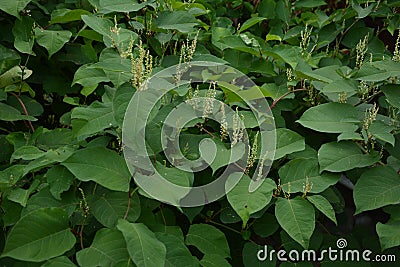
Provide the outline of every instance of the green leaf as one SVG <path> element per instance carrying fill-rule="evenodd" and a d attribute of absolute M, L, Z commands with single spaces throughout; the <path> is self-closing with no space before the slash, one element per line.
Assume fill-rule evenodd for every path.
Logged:
<path fill-rule="evenodd" d="M 124 220 L 119 219 L 117 226 L 117 229 L 122 232 L 123 235 L 126 242 L 129 254 L 134 263 L 138 266 L 149 267 L 164 267 L 166 260 L 166 249 L 165 245 L 156 238 L 154 233 L 147 228 L 148 227 L 141 223 L 130 223 Z"/>
<path fill-rule="evenodd" d="M 288 234 L 292 238 L 306 249 L 308 248 L 310 239 L 315 227 L 315 212 L 313 206 L 306 200 L 300 197 L 295 197 L 294 199 L 278 198 L 276 202 L 275 210 L 275 214 L 278 222 L 281 226 Z"/>
<path fill-rule="evenodd" d="M 251 180 L 247 175 L 243 175 L 242 177 L 232 190 L 227 193 L 227 198 L 232 207 L 241 218 L 245 227 L 250 217 L 250 215 L 260 210 L 266 206 L 271 200 L 273 191 L 276 187 L 275 182 L 270 179 L 268 179 L 261 184 L 255 191 L 249 193 L 249 187 Z M 233 176 L 242 175 L 241 173 L 232 173 L 228 178 L 226 183 L 226 187 L 229 187 L 229 183 L 231 182 Z"/>
<path fill-rule="evenodd" d="M 20 60 L 20 57 L 18 53 L 14 50 L 7 48 L 0 44 L 0 75 L 7 71 L 13 67 L 19 64 Z"/>
<path fill-rule="evenodd" d="M 77 83 L 82 85 L 84 87 L 91 87 L 96 86 L 101 82 L 110 82 L 109 78 L 105 74 L 104 70 L 96 68 L 93 67 L 93 64 L 85 64 L 87 65 L 83 65 L 75 72 L 73 81 L 71 86 L 72 86 Z"/>
<path fill-rule="evenodd" d="M 385 94 L 387 101 L 393 106 L 397 108 L 400 108 L 400 85 L 396 84 L 388 84 L 381 87 L 381 91 Z"/>
<path fill-rule="evenodd" d="M 380 157 L 378 153 L 364 154 L 358 146 L 354 143 L 350 141 L 342 141 L 340 142 L 335 142 L 327 143 L 322 145 L 318 152 L 318 160 L 321 168 L 320 172 L 324 171 L 339 172 L 350 170 L 355 168 L 359 168 L 369 166 L 379 161 Z"/>
<path fill-rule="evenodd" d="M 201 266 L 206 267 L 229 267 L 231 266 L 225 258 L 220 255 L 216 254 L 208 254 L 204 255 L 200 262 Z"/>
<path fill-rule="evenodd" d="M 133 96 L 135 92 L 134 88 L 130 83 L 126 83 L 118 88 L 117 89 L 114 95 L 114 97 L 112 101 L 112 106 L 114 117 L 119 126 L 122 127 L 122 125 L 126 110 L 128 106 L 129 102 Z"/>
<path fill-rule="evenodd" d="M 330 103 L 322 104 L 311 108 L 306 111 L 297 122 L 298 122 L 305 127 L 321 132 L 331 133 L 354 132 L 357 128 L 357 123 L 360 123 L 359 117 L 356 108 L 349 104 L 332 102 Z"/>
<path fill-rule="evenodd" d="M 35 30 L 36 42 L 40 45 L 47 49 L 47 50 L 49 54 L 49 58 L 54 54 L 60 50 L 64 45 L 64 44 L 68 42 L 72 35 L 73 34 L 69 31 L 65 30 L 60 31 L 46 30 L 35 28 Z"/>
<path fill-rule="evenodd" d="M 159 13 L 156 22 L 158 26 L 158 28 L 162 29 L 171 30 L 176 30 L 183 33 L 187 33 L 193 31 L 195 26 L 198 24 L 196 18 L 188 12 L 184 11 L 179 11 L 169 12 L 166 11 Z"/>
<path fill-rule="evenodd" d="M 393 204 L 400 204 L 400 175 L 392 168 L 385 166 L 380 166 L 368 170 L 361 175 L 355 186 L 353 196 L 354 194 L 354 200 L 356 207 L 356 215 L 364 211 L 376 209 L 385 206 Z"/>
<path fill-rule="evenodd" d="M 379 237 L 380 242 L 382 250 L 382 251 L 389 248 L 395 247 L 400 245 L 400 221 L 398 220 L 394 220 L 390 219 L 387 223 L 384 224 L 380 222 L 377 223 L 376 227 L 376 231 Z"/>
<path fill-rule="evenodd" d="M 109 192 L 102 195 L 98 198 L 91 204 L 92 212 L 94 216 L 100 223 L 109 228 L 113 228 L 117 225 L 118 219 L 122 219 L 127 213 L 126 219 L 131 222 L 135 221 L 139 218 L 140 214 L 140 202 L 139 197 L 134 193 L 130 200 L 128 193 L 118 192 Z M 128 211 L 128 205 L 130 206 Z M 130 204 L 127 203 L 130 201 Z"/>
<path fill-rule="evenodd" d="M 270 213 L 266 212 L 267 213 L 264 213 L 262 217 L 258 219 L 256 219 L 252 227 L 253 227 L 254 232 L 259 236 L 264 238 L 269 236 L 273 234 L 279 229 L 279 225 L 277 221 L 275 216 Z"/>
<path fill-rule="evenodd" d="M 36 118 L 35 118 L 31 116 L 22 115 L 19 110 L 16 109 L 10 106 L 3 103 L 0 103 L 0 120 L 7 121 L 12 121 L 25 120 L 36 121 Z"/>
<path fill-rule="evenodd" d="M 74 10 L 66 9 L 56 9 L 52 12 L 51 17 L 50 24 L 61 23 L 66 23 L 74 21 L 79 21 L 82 19 L 81 16 L 90 14 L 90 12 L 86 10 L 80 9 L 72 9 Z"/>
<path fill-rule="evenodd" d="M 84 137 L 95 134 L 116 124 L 114 119 L 112 107 L 111 103 L 103 103 L 95 101 L 88 107 L 78 107 L 74 108 L 71 115 L 71 119 L 73 120 L 73 125 L 74 135 L 77 137 L 84 136 Z M 78 127 L 74 123 L 74 119 L 80 122 Z"/>
<path fill-rule="evenodd" d="M 5 0 L 0 0 L 0 9 L 11 15 L 16 16 L 14 17 L 20 18 L 20 11 L 22 11 L 27 5 L 27 4 L 31 2 L 31 0 L 17 0 L 13 1 Z"/>
<path fill-rule="evenodd" d="M 275 160 L 279 159 L 283 157 L 288 154 L 290 154 L 294 152 L 301 151 L 305 149 L 305 144 L 304 137 L 295 132 L 285 128 L 280 128 L 276 129 L 276 147 L 274 159 Z"/>
<path fill-rule="evenodd" d="M 390 126 L 381 121 L 374 121 L 370 126 L 367 131 L 374 136 L 377 139 L 381 140 L 390 144 L 393 146 L 395 145 L 395 139 L 393 134 L 391 132 L 396 129 L 395 128 L 394 126 Z"/>
<path fill-rule="evenodd" d="M 313 8 L 321 6 L 326 5 L 326 2 L 322 0 L 300 0 L 295 2 L 295 7 L 298 8 Z"/>
<path fill-rule="evenodd" d="M 304 190 L 304 185 L 308 183 L 311 187 L 309 192 L 314 193 L 318 193 L 323 191 L 330 186 L 336 184 L 340 177 L 340 174 L 324 173 L 320 174 L 317 159 L 311 158 L 298 158 L 290 161 L 280 168 L 278 172 L 281 180 L 281 185 L 284 191 L 292 193 L 303 192 Z"/>
<path fill-rule="evenodd" d="M 123 236 L 120 231 L 114 229 L 110 229 L 104 228 L 97 231 L 92 243 L 89 247 L 79 251 L 76 254 L 76 258 L 79 265 L 83 267 L 111 266 L 115 266 L 115 264 L 121 261 L 128 261 L 129 255 L 127 250 L 127 246 Z"/>
<path fill-rule="evenodd" d="M 199 149 L 203 159 L 209 164 L 212 169 L 214 174 L 219 168 L 230 164 L 237 161 L 243 157 L 244 150 L 244 146 L 242 144 L 238 144 L 234 146 L 230 149 L 226 148 L 225 144 L 218 140 L 212 140 L 208 138 L 201 141 Z M 214 155 L 213 150 L 215 153 L 215 158 Z"/>
<path fill-rule="evenodd" d="M 199 262 L 196 257 L 192 256 L 189 250 L 186 246 L 182 238 L 176 236 L 171 234 L 161 233 L 156 233 L 157 239 L 161 241 L 166 247 L 166 261 L 164 267 L 187 266 L 191 266 L 195 267 L 199 266 Z"/>
<path fill-rule="evenodd" d="M 117 12 L 132 12 L 137 11 L 141 9 L 147 5 L 147 2 L 139 3 L 135 0 L 99 0 L 99 5 L 98 7 L 102 13 L 109 13 L 114 11 Z"/>
<path fill-rule="evenodd" d="M 223 232 L 213 226 L 206 224 L 195 224 L 190 226 L 188 233 L 186 237 L 186 245 L 192 245 L 198 248 L 202 253 L 207 254 L 217 254 L 224 258 L 230 257 L 230 252 L 228 243 L 226 238 Z"/>
<path fill-rule="evenodd" d="M 0 88 L 7 87 L 6 89 L 8 89 L 10 84 L 11 85 L 21 82 L 21 81 L 26 79 L 31 76 L 32 72 L 33 71 L 26 68 L 25 67 L 23 71 L 21 67 L 22 66 L 14 66 L 0 76 Z M 19 87 L 15 87 L 11 90 L 9 91 L 14 91 L 19 92 Z M 18 91 L 14 89 L 18 88 Z M 22 85 L 24 84 L 23 82 Z"/>
<path fill-rule="evenodd" d="M 62 163 L 70 172 L 74 174 L 76 178 L 82 181 L 94 181 L 111 190 L 127 192 L 129 187 L 129 183 L 131 175 L 125 163 L 125 160 L 114 151 L 100 147 L 96 147 L 92 148 L 89 148 L 78 150 Z"/>
<path fill-rule="evenodd" d="M 15 150 L 10 159 L 10 163 L 11 162 L 15 159 L 32 160 L 36 159 L 44 155 L 46 153 L 34 146 L 23 146 Z"/>
<path fill-rule="evenodd" d="M 73 183 L 75 178 L 73 174 L 70 172 L 64 167 L 60 165 L 56 165 L 49 169 L 46 174 L 47 182 L 49 184 L 50 188 L 50 192 L 55 199 L 61 200 L 61 193 L 67 191 Z"/>
<path fill-rule="evenodd" d="M 40 267 L 73 267 L 77 266 L 67 257 L 65 256 L 62 256 L 49 260 Z"/>
<path fill-rule="evenodd" d="M 335 212 L 332 206 L 328 200 L 322 196 L 320 195 L 314 195 L 310 196 L 307 196 L 307 200 L 311 202 L 314 206 L 326 216 L 337 225 L 336 217 L 335 216 Z"/>
<path fill-rule="evenodd" d="M 240 33 L 260 22 L 266 19 L 267 18 L 259 17 L 253 17 L 245 21 L 238 31 L 237 33 Z"/>
<path fill-rule="evenodd" d="M 20 219 L 13 227 L 8 235 L 3 253 L 2 253 L 1 257 L 9 257 L 20 260 L 38 262 L 62 255 L 64 253 L 69 250 L 74 246 L 76 239 L 69 229 L 68 218 L 65 210 L 58 208 L 43 208 L 31 212 L 20 218 Z"/>
<path fill-rule="evenodd" d="M 31 17 L 27 16 L 23 16 L 20 20 L 16 20 L 12 31 L 15 38 L 14 42 L 14 46 L 19 52 L 28 54 L 35 55 L 32 50 L 34 44 L 34 40 L 33 29 L 34 21 Z"/>

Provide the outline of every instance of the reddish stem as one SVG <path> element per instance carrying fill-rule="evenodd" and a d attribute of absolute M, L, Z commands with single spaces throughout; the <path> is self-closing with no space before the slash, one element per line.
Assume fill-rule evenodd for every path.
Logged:
<path fill-rule="evenodd" d="M 28 112 L 25 105 L 19 96 L 13 92 L 11 92 L 12 95 L 16 97 L 26 116 L 29 116 Z M 34 133 L 35 129 L 30 120 L 27 120 L 28 123 L 30 128 Z"/>

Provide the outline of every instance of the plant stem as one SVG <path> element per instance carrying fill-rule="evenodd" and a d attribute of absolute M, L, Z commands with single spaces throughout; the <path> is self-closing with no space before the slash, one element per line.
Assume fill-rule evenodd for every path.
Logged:
<path fill-rule="evenodd" d="M 301 89 L 295 89 L 287 92 L 279 97 L 271 104 L 270 109 L 274 108 L 278 102 L 288 95 L 295 92 L 302 91 L 307 91 L 307 89 L 303 88 Z"/>
<path fill-rule="evenodd" d="M 12 95 L 16 97 L 26 116 L 29 116 L 28 112 L 25 105 L 19 96 L 13 92 L 11 92 Z M 34 133 L 35 129 L 30 120 L 27 120 L 30 128 Z"/>

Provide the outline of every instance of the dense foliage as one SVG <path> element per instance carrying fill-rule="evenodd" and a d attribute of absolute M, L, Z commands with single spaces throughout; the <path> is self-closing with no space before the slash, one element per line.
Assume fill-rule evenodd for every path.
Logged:
<path fill-rule="evenodd" d="M 3 234 L 0 238 L 2 266 L 275 266 L 277 260 L 260 262 L 256 254 L 265 244 L 274 249 L 297 250 L 336 247 L 337 238 L 346 238 L 349 248 L 369 248 L 375 253 L 394 254 L 400 261 L 400 62 L 400 3 L 395 0 L 376 1 L 268 0 L 147 0 L 0 0 L 0 203 Z M 256 191 L 248 193 L 249 179 L 244 179 L 221 200 L 200 207 L 180 208 L 151 199 L 134 182 L 123 158 L 122 128 L 125 110 L 133 95 L 150 76 L 168 67 L 199 60 L 227 64 L 241 71 L 253 80 L 268 101 L 275 119 L 276 149 L 275 158 L 267 179 Z M 196 90 L 181 88 L 167 94 L 159 104 L 147 126 L 152 134 L 146 137 L 155 167 L 172 182 L 183 185 L 209 184 L 232 160 L 225 156 L 231 146 L 224 136 L 226 129 L 211 120 L 201 118 L 181 131 L 182 148 L 187 159 L 198 159 L 200 140 L 211 137 L 219 147 L 217 159 L 206 169 L 192 174 L 185 173 L 168 161 L 160 147 L 160 124 L 176 105 L 196 95 L 212 96 L 237 109 L 252 144 L 245 177 L 257 173 L 256 162 L 263 160 L 257 153 L 258 126 L 242 101 L 220 84 L 210 93 L 210 86 L 199 84 Z M 314 266 L 353 266 L 356 262 L 330 262 L 326 260 Z M 285 262 L 279 266 L 313 266 L 310 262 L 297 263 Z M 361 266 L 383 266 L 378 262 L 360 262 Z M 253 97 L 249 91 L 244 97 Z"/>

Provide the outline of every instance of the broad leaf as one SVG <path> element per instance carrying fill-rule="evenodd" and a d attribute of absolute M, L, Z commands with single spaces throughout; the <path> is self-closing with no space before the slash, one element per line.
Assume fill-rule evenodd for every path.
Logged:
<path fill-rule="evenodd" d="M 228 243 L 225 236 L 223 232 L 213 226 L 206 224 L 195 224 L 190 226 L 189 231 L 186 237 L 186 245 L 192 245 L 198 248 L 202 253 L 207 254 L 217 254 L 224 258 L 230 257 L 230 253 Z"/>
<path fill-rule="evenodd" d="M 12 1 L 6 0 L 0 0 L 0 9 L 11 15 L 16 16 L 14 17 L 20 18 L 20 11 L 22 11 L 27 5 L 32 0 L 16 0 Z"/>
<path fill-rule="evenodd" d="M 255 191 L 249 193 L 249 187 L 251 180 L 247 175 L 244 175 L 235 186 L 227 195 L 227 198 L 232 207 L 241 218 L 245 227 L 250 217 L 250 215 L 260 210 L 266 206 L 271 200 L 273 191 L 276 187 L 276 184 L 270 179 L 268 179 L 261 184 Z M 242 175 L 238 173 L 233 173 L 227 180 L 226 186 L 228 186 L 230 181 L 231 176 L 237 174 Z"/>
<path fill-rule="evenodd" d="M 319 105 L 311 108 L 306 111 L 297 122 L 298 122 L 305 127 L 321 132 L 334 133 L 351 132 L 357 130 L 357 123 L 360 123 L 359 117 L 356 108 L 349 104 L 337 103 L 333 102 Z"/>
<path fill-rule="evenodd" d="M 62 256 L 52 259 L 49 260 L 40 267 L 76 267 L 76 265 L 67 257 L 65 256 Z"/>
<path fill-rule="evenodd" d="M 20 20 L 16 20 L 16 21 L 13 28 L 13 34 L 15 38 L 14 42 L 14 46 L 19 52 L 34 55 L 33 51 L 32 50 L 34 44 L 34 40 L 33 29 L 34 21 L 31 17 L 25 16 Z"/>
<path fill-rule="evenodd" d="M 76 241 L 75 237 L 71 232 L 69 228 L 67 214 L 63 209 L 57 208 L 42 208 L 29 213 L 22 217 L 13 227 L 8 235 L 3 253 L 2 253 L 1 257 L 9 257 L 24 261 L 40 262 L 61 255 L 72 248 Z"/>
<path fill-rule="evenodd" d="M 393 106 L 397 108 L 400 108 L 400 85 L 396 84 L 389 84 L 381 87 L 382 92 L 384 93 L 386 97 L 388 102 Z"/>
<path fill-rule="evenodd" d="M 398 220 L 394 220 L 390 219 L 387 223 L 384 224 L 380 222 L 377 223 L 376 227 L 376 231 L 379 237 L 380 242 L 382 250 L 398 246 L 400 245 L 400 221 Z"/>
<path fill-rule="evenodd" d="M 245 30 L 262 21 L 266 19 L 267 18 L 259 17 L 253 17 L 245 21 L 238 31 L 238 33 L 239 33 Z"/>
<path fill-rule="evenodd" d="M 199 266 L 199 262 L 197 258 L 192 255 L 189 250 L 186 246 L 183 239 L 171 234 L 160 233 L 156 233 L 157 239 L 161 241 L 166 247 L 166 258 L 165 267 L 186 266 L 190 267 L 191 266 L 196 267 L 194 266 Z"/>
<path fill-rule="evenodd" d="M 158 14 L 158 17 L 156 21 L 157 24 L 159 29 L 175 30 L 179 31 L 183 33 L 187 33 L 194 30 L 194 26 L 198 25 L 197 24 L 197 21 L 194 16 L 189 13 L 190 12 L 182 11 L 176 11 L 172 12 L 163 12 Z"/>
<path fill-rule="evenodd" d="M 27 120 L 34 121 L 37 119 L 31 116 L 22 115 L 19 110 L 15 109 L 15 108 L 10 106 L 3 103 L 0 103 L 0 120 L 6 121 L 10 121 Z"/>
<path fill-rule="evenodd" d="M 306 249 L 308 248 L 310 239 L 315 227 L 315 212 L 313 206 L 306 200 L 300 197 L 295 197 L 294 199 L 278 198 L 276 202 L 275 210 L 275 214 L 278 222 L 281 226 L 289 235 L 292 238 Z"/>
<path fill-rule="evenodd" d="M 359 168 L 369 166 L 379 161 L 380 157 L 378 153 L 368 154 L 364 154 L 358 146 L 354 143 L 350 141 L 343 141 L 339 142 L 335 142 L 327 143 L 322 145 L 318 152 L 318 160 L 321 168 L 320 172 L 324 171 L 339 172 L 350 170 L 355 168 Z"/>
<path fill-rule="evenodd" d="M 336 217 L 335 216 L 335 212 L 332 206 L 328 200 L 322 196 L 320 195 L 311 195 L 313 196 L 308 196 L 307 199 L 309 201 L 320 211 L 332 221 L 337 225 Z"/>
<path fill-rule="evenodd" d="M 130 223 L 124 220 L 119 220 L 117 225 L 117 229 L 122 232 L 127 245 L 129 254 L 134 263 L 138 266 L 149 267 L 164 267 L 166 260 L 166 249 L 165 245 L 156 238 L 154 233 L 147 228 L 148 227 L 141 223 Z"/>
<path fill-rule="evenodd" d="M 65 167 L 75 175 L 78 180 L 85 181 L 94 181 L 111 190 L 127 192 L 129 187 L 129 183 L 131 175 L 125 163 L 124 159 L 115 152 L 114 151 L 99 147 L 83 149 L 77 151 L 62 163 Z"/>
<path fill-rule="evenodd" d="M 93 214 L 98 221 L 105 226 L 109 228 L 114 228 L 119 220 L 117 219 L 121 219 L 127 214 L 127 220 L 131 222 L 135 221 L 139 218 L 140 212 L 140 203 L 138 195 L 134 193 L 131 199 L 128 198 L 128 193 L 118 192 L 108 192 L 110 193 L 103 194 L 90 205 L 92 209 Z M 130 202 L 130 204 L 127 203 Z"/>
<path fill-rule="evenodd" d="M 288 129 L 284 128 L 279 128 L 277 129 L 276 130 L 276 149 L 274 159 L 276 160 L 281 158 L 288 154 L 295 152 L 304 150 L 305 148 L 305 142 L 303 137 L 297 133 Z"/>
<path fill-rule="evenodd" d="M 147 2 L 139 3 L 135 0 L 99 0 L 99 4 L 98 8 L 99 8 L 101 12 L 106 13 L 113 12 L 111 11 L 122 12 L 130 12 L 137 11 L 141 9 L 146 6 Z"/>
<path fill-rule="evenodd" d="M 225 258 L 217 254 L 207 254 L 205 255 L 204 255 L 200 262 L 201 266 L 206 267 L 229 267 L 231 266 Z"/>
<path fill-rule="evenodd" d="M 309 192 L 314 193 L 318 193 L 323 191 L 332 185 L 336 184 L 340 177 L 340 174 L 324 173 L 320 174 L 318 163 L 317 159 L 311 158 L 298 158 L 290 161 L 281 167 L 278 172 L 281 180 L 281 185 L 284 191 L 292 193 L 304 192 L 304 187 L 308 184 L 309 188 Z"/>
<path fill-rule="evenodd" d="M 35 30 L 36 42 L 40 45 L 47 49 L 47 50 L 49 54 L 49 58 L 54 54 L 60 50 L 64 45 L 64 44 L 68 42 L 72 35 L 73 34 L 69 31 L 63 30 L 63 31 L 41 30 L 43 29 L 36 28 Z"/>
<path fill-rule="evenodd" d="M 46 174 L 47 182 L 49 184 L 50 188 L 50 192 L 55 199 L 61 200 L 61 193 L 67 191 L 73 183 L 75 178 L 73 174 L 64 167 L 60 165 L 56 165 L 48 170 Z"/>
<path fill-rule="evenodd" d="M 77 120 L 79 123 L 72 125 L 75 126 L 73 129 L 76 137 L 84 136 L 85 137 L 99 132 L 116 124 L 113 114 L 111 103 L 107 103 L 105 104 L 97 101 L 92 103 L 89 107 L 78 107 L 73 109 L 71 116 L 72 120 Z"/>
<path fill-rule="evenodd" d="M 128 261 L 129 257 L 126 244 L 123 236 L 120 231 L 114 229 L 110 229 L 104 228 L 97 231 L 92 243 L 89 247 L 84 249 L 77 252 L 76 256 L 78 264 L 83 267 L 112 266 L 121 261 Z"/>
<path fill-rule="evenodd" d="M 364 211 L 376 209 L 385 206 L 393 204 L 400 204 L 400 175 L 392 168 L 385 166 L 380 166 L 371 169 L 363 173 L 357 182 L 354 189 L 354 200 L 356 207 L 356 214 L 360 213 Z"/>

